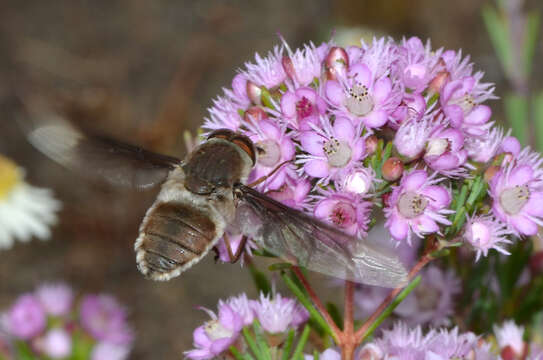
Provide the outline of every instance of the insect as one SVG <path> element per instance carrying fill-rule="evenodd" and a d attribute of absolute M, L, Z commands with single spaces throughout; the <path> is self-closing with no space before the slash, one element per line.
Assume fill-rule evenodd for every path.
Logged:
<path fill-rule="evenodd" d="M 140 189 L 162 185 L 156 200 L 148 210 L 141 224 L 135 244 L 137 267 L 147 277 L 154 280 L 170 280 L 195 265 L 216 245 L 228 226 L 251 238 L 261 247 L 290 263 L 335 277 L 356 282 L 387 287 L 404 286 L 408 275 L 400 261 L 382 250 L 344 233 L 331 225 L 289 207 L 263 194 L 245 183 L 259 156 L 254 145 L 247 136 L 225 129 L 213 132 L 183 160 L 155 153 L 105 137 L 81 131 L 64 118 L 53 115 L 26 123 L 28 140 L 43 153 L 72 170 L 98 176 L 113 184 Z"/>

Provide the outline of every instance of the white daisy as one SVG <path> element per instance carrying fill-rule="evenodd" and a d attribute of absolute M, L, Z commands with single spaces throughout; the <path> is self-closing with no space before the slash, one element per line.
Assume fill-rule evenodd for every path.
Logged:
<path fill-rule="evenodd" d="M 60 209 L 61 204 L 58 200 L 54 198 L 51 190 L 31 186 L 24 181 L 24 170 L 20 168 L 10 160 L 0 155 L 0 249 L 7 249 L 11 247 L 15 239 L 25 242 L 29 241 L 33 236 L 43 240 L 48 239 L 51 234 L 50 227 L 56 223 L 57 219 L 56 213 Z"/>

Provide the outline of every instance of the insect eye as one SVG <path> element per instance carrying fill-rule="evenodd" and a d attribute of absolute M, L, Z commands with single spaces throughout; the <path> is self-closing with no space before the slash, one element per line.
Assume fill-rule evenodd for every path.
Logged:
<path fill-rule="evenodd" d="M 256 162 L 256 157 L 255 148 L 253 142 L 247 137 L 242 135 L 238 135 L 231 140 L 231 141 L 238 146 L 244 151 L 248 154 L 252 161 L 253 166 Z"/>
<path fill-rule="evenodd" d="M 209 135 L 207 139 L 209 140 L 213 138 L 216 138 L 228 140 L 235 134 L 234 132 L 228 129 L 220 129 L 215 131 L 214 131 Z"/>

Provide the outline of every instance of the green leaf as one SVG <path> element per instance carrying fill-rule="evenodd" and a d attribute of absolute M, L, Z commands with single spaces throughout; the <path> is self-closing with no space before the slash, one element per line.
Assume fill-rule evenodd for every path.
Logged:
<path fill-rule="evenodd" d="M 34 360 L 39 358 L 35 357 L 30 347 L 26 342 L 22 341 L 15 341 L 15 346 L 17 354 L 17 359 L 20 360 Z"/>
<path fill-rule="evenodd" d="M 292 266 L 292 264 L 291 263 L 281 262 L 280 263 L 276 263 L 269 266 L 268 269 L 270 271 L 281 271 L 290 269 Z"/>
<path fill-rule="evenodd" d="M 299 339 L 298 343 L 294 351 L 292 358 L 294 360 L 303 359 L 303 350 L 307 342 L 309 336 L 310 330 L 310 326 L 306 325 L 303 330 L 302 334 Z"/>
<path fill-rule="evenodd" d="M 307 309 L 310 315 L 310 318 L 314 320 L 328 335 L 333 336 L 333 333 L 326 321 L 318 311 L 313 305 L 311 301 L 305 292 L 295 283 L 291 277 L 284 273 L 281 276 L 286 285 L 289 289 L 303 306 Z"/>
<path fill-rule="evenodd" d="M 254 358 L 248 353 L 246 353 L 242 355 L 236 347 L 232 345 L 229 348 L 230 351 L 236 360 L 254 360 Z"/>
<path fill-rule="evenodd" d="M 334 321 L 334 322 L 341 330 L 343 327 L 343 319 L 340 311 L 336 304 L 331 302 L 327 302 L 326 304 L 326 308 L 328 312 Z"/>
<path fill-rule="evenodd" d="M 524 43 L 524 52 L 523 56 L 524 64 L 524 71 L 527 77 L 531 76 L 531 71 L 535 52 L 537 45 L 538 34 L 539 30 L 540 18 L 538 13 L 534 11 L 535 12 L 530 12 L 527 16 L 526 23 Z"/>
<path fill-rule="evenodd" d="M 264 293 L 262 294 L 267 295 L 271 293 L 271 285 L 265 274 L 257 269 L 254 264 L 250 263 L 249 263 L 248 267 L 252 278 L 258 291 Z"/>
<path fill-rule="evenodd" d="M 501 17 L 497 10 L 489 6 L 484 6 L 482 10 L 482 15 L 489 37 L 506 73 L 511 75 L 513 64 L 512 48 L 509 35 L 509 30 L 507 24 Z"/>
<path fill-rule="evenodd" d="M 270 350 L 268 345 L 265 341 L 262 336 L 262 332 L 259 324 L 258 321 L 254 321 L 256 322 L 253 322 L 253 332 L 254 332 L 257 345 L 259 348 L 263 360 L 271 360 Z"/>
<path fill-rule="evenodd" d="M 387 317 L 391 315 L 393 311 L 416 287 L 420 283 L 421 279 L 420 274 L 408 284 L 398 295 L 369 327 L 365 335 L 364 333 L 364 338 L 366 338 L 372 334 L 377 328 Z"/>
<path fill-rule="evenodd" d="M 257 346 L 256 341 L 251 334 L 248 328 L 244 327 L 242 330 L 242 333 L 245 340 L 250 349 L 256 357 L 258 360 L 263 359 L 262 355 L 260 351 L 260 348 Z"/>
<path fill-rule="evenodd" d="M 513 131 L 513 135 L 517 137 L 521 144 L 528 144 L 528 102 L 526 97 L 516 94 L 510 93 L 504 97 L 505 110 L 509 124 L 510 122 Z"/>
<path fill-rule="evenodd" d="M 543 152 L 543 90 L 534 97 L 533 104 L 534 116 L 534 120 L 536 139 L 536 144 L 538 151 Z"/>
<path fill-rule="evenodd" d="M 294 329 L 290 329 L 288 333 L 287 338 L 284 344 L 283 349 L 282 360 L 286 360 L 288 359 L 291 352 L 292 347 L 294 339 L 295 333 Z"/>

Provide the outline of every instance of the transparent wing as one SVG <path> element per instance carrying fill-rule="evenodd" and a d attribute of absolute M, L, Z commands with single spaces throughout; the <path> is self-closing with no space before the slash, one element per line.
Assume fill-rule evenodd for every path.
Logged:
<path fill-rule="evenodd" d="M 251 237 L 263 247 L 272 253 L 294 264 L 305 267 L 311 270 L 354 282 L 385 287 L 400 287 L 405 285 L 407 281 L 407 273 L 403 265 L 395 256 L 388 254 L 383 250 L 367 244 L 362 240 L 344 233 L 336 228 L 294 209 L 288 207 L 268 197 L 249 187 L 243 185 L 239 185 L 235 187 L 239 198 L 236 213 L 236 225 L 246 235 Z"/>
<path fill-rule="evenodd" d="M 110 184 L 141 189 L 151 187 L 164 181 L 171 170 L 182 161 L 174 157 L 154 153 L 104 136 L 88 134 L 75 127 L 71 122 L 54 113 L 31 108 L 27 119 L 19 121 L 29 141 L 39 150 L 52 159 L 72 170 L 98 180 L 104 180 Z"/>

